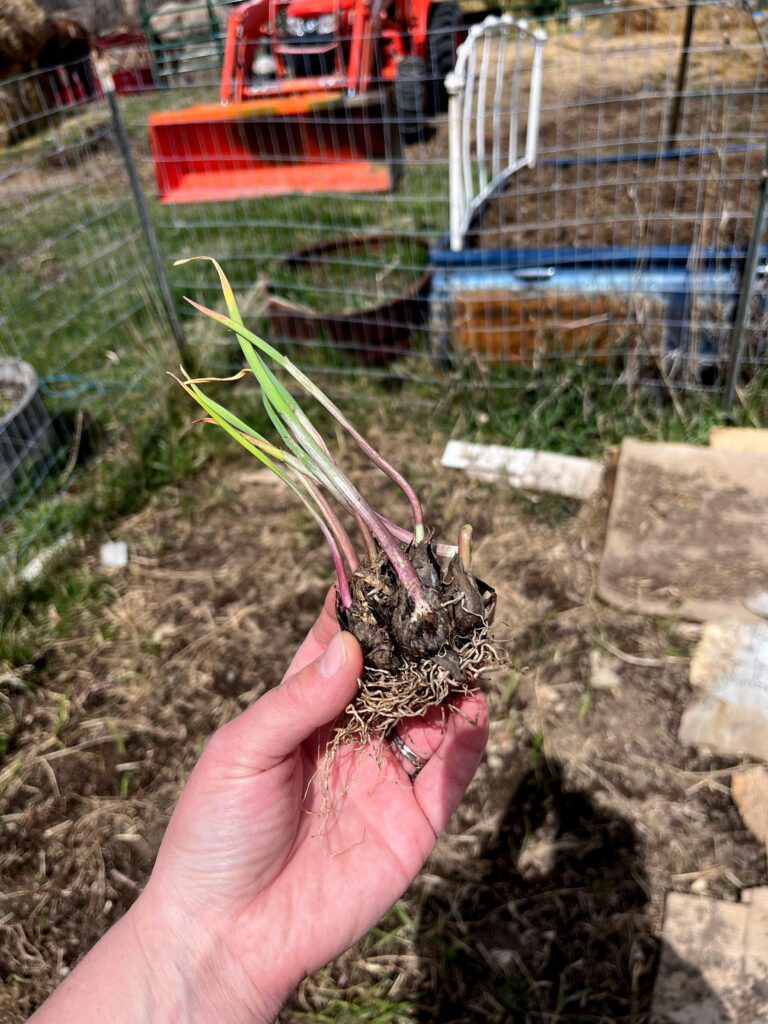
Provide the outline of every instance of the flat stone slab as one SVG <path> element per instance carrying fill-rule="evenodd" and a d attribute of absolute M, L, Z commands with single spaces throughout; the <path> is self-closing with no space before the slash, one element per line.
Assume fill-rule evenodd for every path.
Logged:
<path fill-rule="evenodd" d="M 723 753 L 764 758 L 768 756 L 768 715 L 707 697 L 688 707 L 682 716 L 678 734 L 679 741 L 685 745 L 707 748 Z"/>
<path fill-rule="evenodd" d="M 598 582 L 598 592 L 603 599 L 624 610 L 647 614 L 703 620 L 732 616 L 753 618 L 745 603 L 768 590 L 768 459 L 762 454 L 734 452 L 680 444 L 656 444 L 627 439 L 622 442 Z"/>
<path fill-rule="evenodd" d="M 768 430 L 756 428 L 714 428 L 710 431 L 709 442 L 710 446 L 723 451 L 761 453 L 768 456 Z M 768 618 L 768 590 L 754 593 L 745 602 L 747 609 L 756 615 Z"/>
<path fill-rule="evenodd" d="M 655 985 L 651 1018 L 652 1024 L 761 1024 L 768 1020 L 768 886 L 743 890 L 741 903 L 730 903 L 701 896 L 673 893 L 667 895 L 661 958 Z"/>
<path fill-rule="evenodd" d="M 759 621 L 749 622 L 727 619 L 705 623 L 701 638 L 692 655 L 690 670 L 690 681 L 693 686 L 705 690 L 716 698 L 747 708 L 768 713 L 768 622 Z"/>
<path fill-rule="evenodd" d="M 693 654 L 690 669 L 690 682 L 696 688 L 705 692 L 706 696 L 688 707 L 681 718 L 679 738 L 684 744 L 707 747 L 722 752 L 764 758 L 768 757 L 768 622 L 758 620 L 747 622 L 731 619 L 705 623 L 700 641 Z"/>
<path fill-rule="evenodd" d="M 603 468 L 601 464 L 585 458 L 529 449 L 519 449 L 501 445 L 488 445 L 452 440 L 447 445 L 441 460 L 443 467 L 463 470 L 475 478 L 491 481 L 505 481 L 514 487 L 526 490 L 543 491 L 581 500 L 586 500 L 598 492 L 602 484 Z"/>

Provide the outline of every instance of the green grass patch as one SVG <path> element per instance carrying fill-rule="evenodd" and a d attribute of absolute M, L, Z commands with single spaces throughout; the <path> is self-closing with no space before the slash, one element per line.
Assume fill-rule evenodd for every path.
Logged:
<path fill-rule="evenodd" d="M 133 431 L 85 468 L 64 495 L 52 494 L 18 515 L 8 536 L 0 602 L 0 664 L 16 666 L 31 662 L 50 640 L 73 633 L 73 624 L 84 606 L 97 604 L 108 584 L 81 565 L 79 537 L 104 538 L 121 519 L 163 498 L 167 490 L 200 471 L 209 457 L 227 457 L 232 454 L 221 433 L 192 425 L 188 404 L 180 397 L 137 424 Z M 37 578 L 26 584 L 15 572 L 25 565 L 33 553 L 45 555 L 47 546 L 53 544 Z M 70 535 L 73 541 L 58 553 L 55 548 L 56 539 Z M 56 608 L 56 616 L 49 615 L 50 607 Z"/>
<path fill-rule="evenodd" d="M 759 377 L 741 391 L 741 401 L 729 410 L 721 392 L 703 390 L 671 395 L 666 389 L 650 385 L 631 392 L 615 377 L 611 379 L 606 368 L 593 364 L 562 361 L 539 372 L 525 366 L 482 372 L 471 366 L 452 374 L 441 374 L 429 361 L 413 359 L 397 367 L 403 378 L 402 402 L 424 412 L 409 419 L 415 431 L 444 431 L 450 437 L 596 458 L 628 435 L 642 440 L 707 444 L 710 429 L 722 426 L 761 427 L 768 423 L 768 380 Z M 338 400 L 364 410 L 371 400 L 364 389 L 339 382 L 335 392 Z"/>

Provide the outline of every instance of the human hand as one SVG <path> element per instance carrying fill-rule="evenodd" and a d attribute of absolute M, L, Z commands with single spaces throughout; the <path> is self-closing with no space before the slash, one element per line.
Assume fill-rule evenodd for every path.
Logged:
<path fill-rule="evenodd" d="M 324 777 L 323 758 L 330 724 L 352 699 L 362 667 L 361 649 L 351 634 L 339 632 L 331 593 L 320 617 L 296 655 L 282 683 L 213 735 L 193 772 L 170 821 L 149 884 L 128 915 L 149 976 L 142 1019 L 208 1021 L 220 1024 L 273 1020 L 286 996 L 304 976 L 331 960 L 365 934 L 405 890 L 423 864 L 473 776 L 487 739 L 487 711 L 482 696 L 462 699 L 455 712 L 435 712 L 429 720 L 412 723 L 401 735 L 427 763 L 412 781 L 406 761 L 386 744 L 363 751 L 343 747 Z"/>

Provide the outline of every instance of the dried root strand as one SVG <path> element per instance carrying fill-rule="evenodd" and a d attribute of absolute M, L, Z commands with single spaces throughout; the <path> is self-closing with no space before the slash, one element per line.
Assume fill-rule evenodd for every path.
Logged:
<path fill-rule="evenodd" d="M 354 701 L 345 709 L 343 718 L 336 730 L 332 745 L 335 749 L 346 744 L 362 747 L 371 741 L 386 736 L 404 719 L 421 717 L 433 708 L 445 705 L 453 698 L 468 695 L 478 687 L 482 673 L 501 664 L 501 655 L 491 639 L 486 626 L 465 639 L 460 649 L 452 648 L 460 667 L 458 675 L 447 668 L 440 655 L 424 659 L 404 659 L 400 668 L 395 672 L 366 666 Z"/>

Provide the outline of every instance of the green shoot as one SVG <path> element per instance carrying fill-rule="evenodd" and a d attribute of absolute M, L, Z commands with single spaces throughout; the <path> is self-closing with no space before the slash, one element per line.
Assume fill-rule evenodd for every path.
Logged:
<path fill-rule="evenodd" d="M 231 287 L 218 261 L 210 260 L 219 275 L 228 315 L 220 314 L 188 299 L 191 305 L 235 333 L 248 366 L 229 378 L 190 378 L 182 368 L 181 377 L 172 376 L 208 414 L 200 421 L 218 425 L 294 491 L 320 527 L 330 548 L 344 607 L 352 603 L 348 579 L 360 563 L 352 543 L 331 501 L 340 504 L 358 524 L 369 560 L 377 555 L 376 543 L 411 598 L 417 613 L 426 607 L 421 581 L 402 544 L 422 542 L 425 535 L 421 506 L 412 488 L 402 476 L 367 442 L 319 388 L 275 348 L 245 328 Z M 408 499 L 413 517 L 413 532 L 403 530 L 376 513 L 336 463 L 320 433 L 272 369 L 270 362 L 286 372 L 343 426 L 374 464 L 399 485 Z M 251 373 L 258 382 L 265 411 L 280 440 L 274 444 L 202 390 L 202 385 L 214 382 L 239 380 Z"/>

